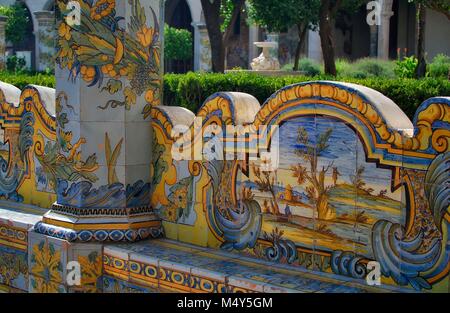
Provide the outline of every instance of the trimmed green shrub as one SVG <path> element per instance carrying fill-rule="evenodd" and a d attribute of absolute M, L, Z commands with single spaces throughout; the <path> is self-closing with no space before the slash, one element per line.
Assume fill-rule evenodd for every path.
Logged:
<path fill-rule="evenodd" d="M 445 78 L 449 76 L 450 70 L 450 57 L 444 54 L 438 54 L 429 65 L 429 73 L 430 77 L 434 77 L 436 78 L 440 77 Z"/>
<path fill-rule="evenodd" d="M 195 113 L 209 96 L 220 91 L 235 91 L 248 93 L 256 97 L 262 105 L 273 93 L 284 87 L 291 84 L 316 80 L 336 80 L 333 78 L 321 75 L 314 77 L 298 76 L 269 77 L 248 73 L 213 74 L 197 73 L 189 73 L 183 75 L 169 74 L 165 76 L 164 85 L 164 105 L 182 106 L 189 109 Z M 338 80 L 359 84 L 377 90 L 391 99 L 412 119 L 419 105 L 424 101 L 432 97 L 450 95 L 450 84 L 449 80 L 428 78 L 419 80 L 411 79 L 390 79 L 373 77 L 368 79 L 340 78 Z"/>
<path fill-rule="evenodd" d="M 357 78 L 361 79 L 374 77 L 395 78 L 394 66 L 393 62 L 370 58 L 365 58 L 357 61 L 353 63 L 348 63 L 344 60 L 340 60 L 337 63 L 337 69 L 339 76 L 344 77 Z"/>
<path fill-rule="evenodd" d="M 336 80 L 335 78 L 319 75 L 314 77 L 302 76 L 292 76 L 268 77 L 256 74 L 246 73 L 214 74 L 198 73 L 192 73 L 185 74 L 166 74 L 164 81 L 164 105 L 182 106 L 196 113 L 205 100 L 214 93 L 221 91 L 235 91 L 248 93 L 256 97 L 262 105 L 273 93 L 286 86 L 297 83 L 318 80 Z M 377 90 L 392 100 L 412 119 L 418 107 L 423 101 L 436 96 L 450 96 L 450 82 L 446 79 L 427 78 L 419 80 L 411 79 L 389 79 L 372 77 L 367 79 L 345 78 L 338 78 L 337 80 L 359 84 Z M 29 84 L 45 86 L 55 88 L 55 76 L 39 73 L 34 75 L 26 74 L 12 74 L 8 72 L 0 72 L 0 80 L 22 89 Z"/>
<path fill-rule="evenodd" d="M 0 74 L 0 81 L 11 84 L 15 86 L 20 89 L 22 89 L 26 86 L 30 84 L 43 86 L 48 87 L 55 88 L 55 79 L 54 75 L 50 75 L 39 73 L 34 74 L 24 73 L 19 73 L 15 74 L 7 71 L 2 71 Z"/>
<path fill-rule="evenodd" d="M 164 56 L 166 60 L 187 60 L 192 57 L 192 53 L 193 41 L 191 33 L 187 30 L 174 28 L 166 24 L 164 30 Z"/>

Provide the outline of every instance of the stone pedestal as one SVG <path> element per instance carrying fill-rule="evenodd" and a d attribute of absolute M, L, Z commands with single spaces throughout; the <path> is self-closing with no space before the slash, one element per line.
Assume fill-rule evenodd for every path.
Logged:
<path fill-rule="evenodd" d="M 57 200 L 52 209 L 35 228 L 37 232 L 71 241 L 133 241 L 161 235 L 161 224 L 150 205 L 153 188 L 152 148 L 153 136 L 149 117 L 152 106 L 159 104 L 162 98 L 162 65 L 161 46 L 163 30 L 163 0 L 135 0 L 99 1 L 90 4 L 81 1 L 81 16 L 80 25 L 73 24 L 62 15 L 57 21 L 56 84 L 57 143 L 44 148 L 56 159 L 54 171 L 58 171 Z M 57 4 L 62 12 L 67 4 L 67 0 L 59 0 Z"/>
<path fill-rule="evenodd" d="M 0 16 L 0 70 L 2 70 L 6 68 L 6 34 L 5 29 L 7 21 L 7 17 L 3 16 Z"/>
<path fill-rule="evenodd" d="M 36 18 L 38 26 L 36 33 L 36 67 L 38 71 L 44 71 L 48 69 L 53 70 L 55 66 L 55 61 L 54 57 L 55 49 L 55 16 L 53 11 L 38 11 L 33 13 Z"/>
<path fill-rule="evenodd" d="M 273 41 L 269 41 L 265 42 L 255 42 L 254 44 L 258 47 L 263 49 L 262 53 L 259 57 L 254 59 L 251 65 L 252 70 L 257 71 L 276 71 L 280 70 L 280 65 L 276 53 L 272 52 L 275 50 L 278 51 L 278 43 Z"/>

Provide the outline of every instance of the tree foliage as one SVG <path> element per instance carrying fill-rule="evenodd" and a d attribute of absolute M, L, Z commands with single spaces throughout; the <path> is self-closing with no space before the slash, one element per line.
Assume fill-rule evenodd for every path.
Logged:
<path fill-rule="evenodd" d="M 416 69 L 416 77 L 419 78 L 425 77 L 427 69 L 427 65 L 425 55 L 425 39 L 426 17 L 426 8 L 431 9 L 443 13 L 450 20 L 450 0 L 408 0 L 409 3 L 415 3 L 417 6 L 417 20 L 418 24 L 417 47 L 417 55 L 418 63 Z"/>
<path fill-rule="evenodd" d="M 165 25 L 164 32 L 164 55 L 166 60 L 175 60 L 179 61 L 188 60 L 192 57 L 193 42 L 192 35 L 188 30 L 175 28 Z"/>
<path fill-rule="evenodd" d="M 450 1 L 448 0 L 408 0 L 409 3 L 413 2 L 417 4 L 422 4 L 426 7 L 428 8 L 446 15 L 447 18 L 450 19 Z"/>
<path fill-rule="evenodd" d="M 250 0 L 249 15 L 254 22 L 272 32 L 280 32 L 285 31 L 291 27 L 300 24 L 305 24 L 312 28 L 316 28 L 318 26 L 319 16 L 320 0 L 303 0 L 305 1 L 291 0 L 278 1 L 270 0 Z"/>
<path fill-rule="evenodd" d="M 298 70 L 301 50 L 306 40 L 307 29 L 316 29 L 319 21 L 319 16 L 320 0 L 303 0 L 305 1 L 291 0 L 278 1 L 270 0 L 250 0 L 249 16 L 255 23 L 265 28 L 270 32 L 280 32 L 285 31 L 294 26 L 297 26 L 299 35 L 297 49 L 295 55 L 295 61 L 294 70 Z"/>
<path fill-rule="evenodd" d="M 225 68 L 225 57 L 226 53 L 225 51 L 232 33 L 233 27 L 237 21 L 244 6 L 246 0 L 201 0 L 206 25 L 211 43 L 213 72 L 224 72 Z"/>
<path fill-rule="evenodd" d="M 220 13 L 222 21 L 221 27 L 221 31 L 224 33 L 226 32 L 232 21 L 233 17 L 233 13 L 235 9 L 236 4 L 235 1 L 231 0 L 222 0 L 221 2 Z"/>
<path fill-rule="evenodd" d="M 0 6 L 0 15 L 8 17 L 7 23 L 5 28 L 6 34 L 6 39 L 11 42 L 15 44 L 21 42 L 25 36 L 27 30 L 27 26 L 30 21 L 27 12 L 26 8 L 22 3 L 17 3 L 11 6 Z"/>
<path fill-rule="evenodd" d="M 337 76 L 335 57 L 335 45 L 333 32 L 336 16 L 340 11 L 353 12 L 357 10 L 361 5 L 368 2 L 368 0 L 321 0 L 319 19 L 319 33 L 321 40 L 321 45 L 323 54 L 325 74 Z"/>

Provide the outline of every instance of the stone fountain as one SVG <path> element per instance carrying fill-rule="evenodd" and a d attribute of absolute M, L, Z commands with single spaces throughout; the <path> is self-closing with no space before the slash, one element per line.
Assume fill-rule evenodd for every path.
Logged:
<path fill-rule="evenodd" d="M 260 75 L 269 76 L 301 75 L 305 73 L 298 71 L 287 71 L 281 70 L 281 66 L 278 57 L 278 50 L 279 46 L 277 34 L 267 34 L 267 40 L 263 42 L 254 42 L 254 45 L 263 50 L 259 57 L 253 59 L 250 65 L 251 70 L 226 70 L 225 73 L 240 73 L 244 72 L 249 73 L 256 73 Z"/>
<path fill-rule="evenodd" d="M 278 59 L 274 55 L 270 53 L 270 49 L 274 49 L 278 48 L 278 42 L 267 41 L 269 42 L 255 42 L 254 44 L 258 47 L 263 49 L 262 53 L 259 57 L 255 58 L 251 64 L 252 71 L 280 71 L 280 64 Z"/>

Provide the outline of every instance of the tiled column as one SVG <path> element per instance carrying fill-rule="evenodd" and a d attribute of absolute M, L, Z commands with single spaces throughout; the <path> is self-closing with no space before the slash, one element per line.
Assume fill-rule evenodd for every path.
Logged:
<path fill-rule="evenodd" d="M 163 8 L 161 0 L 99 0 L 92 3 L 79 0 L 81 11 L 80 26 L 65 16 L 57 17 L 56 85 L 57 143 L 55 147 L 46 149 L 46 153 L 52 154 L 56 159 L 55 163 L 57 202 L 36 228 L 38 232 L 60 237 L 70 241 L 133 241 L 161 235 L 161 224 L 149 204 L 153 190 L 152 175 L 152 131 L 149 117 L 151 107 L 159 104 L 161 99 L 162 69 L 160 49 L 163 24 Z M 61 13 L 67 5 L 68 0 L 58 0 Z"/>
<path fill-rule="evenodd" d="M 0 70 L 5 69 L 6 65 L 6 34 L 5 29 L 7 21 L 7 17 L 5 16 L 0 16 Z"/>
<path fill-rule="evenodd" d="M 55 17 L 54 12 L 50 11 L 38 11 L 34 13 L 38 24 L 38 28 L 36 34 L 36 64 L 37 70 L 41 71 L 45 71 L 47 69 L 54 69 L 55 35 Z"/>

